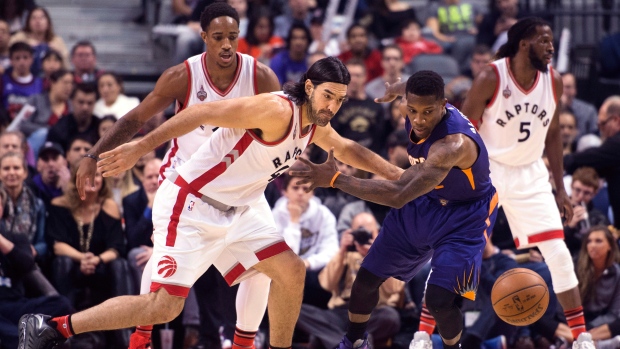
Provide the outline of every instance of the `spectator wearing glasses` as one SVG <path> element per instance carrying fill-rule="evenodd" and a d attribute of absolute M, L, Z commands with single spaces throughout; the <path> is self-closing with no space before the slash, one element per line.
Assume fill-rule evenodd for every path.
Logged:
<path fill-rule="evenodd" d="M 594 207 L 592 200 L 598 191 L 599 187 L 599 176 L 593 168 L 589 167 L 581 167 L 575 171 L 572 177 L 570 200 L 573 207 L 574 215 L 564 228 L 565 241 L 574 258 L 578 255 L 583 239 L 587 234 L 591 227 L 598 225 L 608 225 L 609 223 L 604 214 Z"/>
<path fill-rule="evenodd" d="M 572 173 L 578 168 L 584 166 L 591 166 L 603 177 L 607 180 L 608 186 L 609 196 L 614 218 L 614 225 L 620 228 L 620 152 L 617 151 L 620 149 L 620 96 L 611 96 L 603 103 L 603 107 L 606 106 L 606 111 L 599 113 L 598 120 L 598 126 L 603 142 L 600 147 L 593 147 L 578 153 L 566 155 L 564 158 L 564 167 L 568 173 Z"/>

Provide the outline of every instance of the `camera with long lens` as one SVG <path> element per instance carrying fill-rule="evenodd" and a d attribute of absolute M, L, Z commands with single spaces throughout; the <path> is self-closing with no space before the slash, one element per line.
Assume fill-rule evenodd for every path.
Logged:
<path fill-rule="evenodd" d="M 372 239 L 372 233 L 362 227 L 359 228 L 350 232 L 353 235 L 354 241 L 361 245 L 371 244 L 370 243 L 370 239 Z M 354 243 L 352 243 L 352 244 L 348 246 L 348 251 L 356 251 L 356 247 Z"/>

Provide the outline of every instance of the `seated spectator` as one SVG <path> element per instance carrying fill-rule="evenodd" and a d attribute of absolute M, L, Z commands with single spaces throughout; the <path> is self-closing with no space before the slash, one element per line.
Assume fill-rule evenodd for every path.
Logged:
<path fill-rule="evenodd" d="M 99 138 L 103 137 L 103 136 L 114 124 L 117 120 L 117 118 L 113 115 L 104 115 L 100 120 L 98 131 Z"/>
<path fill-rule="evenodd" d="M 331 125 L 338 133 L 344 137 L 352 140 L 372 150 L 377 153 L 380 153 L 384 147 L 387 122 L 384 116 L 384 108 L 379 104 L 374 102 L 367 94 L 365 90 L 366 73 L 366 69 L 363 61 L 356 59 L 351 59 L 345 64 L 350 73 L 351 79 L 347 89 L 347 102 L 342 105 L 331 121 Z"/>
<path fill-rule="evenodd" d="M 346 33 L 348 50 L 341 53 L 338 57 L 345 64 L 351 59 L 355 58 L 363 60 L 366 66 L 367 74 L 367 82 L 379 77 L 383 74 L 383 70 L 380 51 L 376 49 L 371 49 L 368 44 L 368 32 L 366 28 L 360 24 L 353 24 L 348 28 Z"/>
<path fill-rule="evenodd" d="M 578 93 L 575 76 L 571 73 L 562 73 L 563 91 L 561 98 L 562 106 L 571 110 L 573 113 L 577 121 L 577 126 L 578 136 L 594 133 L 598 130 L 597 121 L 598 114 L 596 108 L 591 104 L 576 97 Z"/>
<path fill-rule="evenodd" d="M 5 71 L 11 66 L 9 54 L 9 49 L 10 33 L 8 23 L 4 19 L 0 19 L 0 74 L 4 74 Z"/>
<path fill-rule="evenodd" d="M 318 347 L 331 348 L 337 347 L 345 332 L 348 321 L 348 306 L 352 286 L 363 260 L 379 232 L 378 224 L 372 215 L 367 213 L 362 213 L 355 216 L 350 227 L 342 235 L 340 242 L 340 249 L 319 275 L 320 285 L 326 290 L 331 292 L 332 296 L 328 304 L 328 309 L 323 309 L 307 304 L 303 304 L 297 324 L 297 328 L 315 337 L 319 343 Z M 371 314 L 368 324 L 368 331 L 376 342 L 384 343 L 398 332 L 400 328 L 400 318 L 396 307 L 403 305 L 404 282 L 390 277 L 380 286 L 378 304 Z"/>
<path fill-rule="evenodd" d="M 12 233 L 26 236 L 31 245 L 34 257 L 40 260 L 46 257 L 48 250 L 47 244 L 45 240 L 45 205 L 25 183 L 28 174 L 27 167 L 23 154 L 16 152 L 10 152 L 3 154 L 0 158 L 0 189 L 5 195 L 5 200 L 3 203 L 3 214 L 0 220 L 1 230 Z"/>
<path fill-rule="evenodd" d="M 38 197 L 42 200 L 46 208 L 50 207 L 51 200 L 62 195 L 68 183 L 70 176 L 70 172 L 64 155 L 64 151 L 58 143 L 46 142 L 40 150 L 37 162 L 37 173 L 33 178 L 33 189 Z"/>
<path fill-rule="evenodd" d="M 113 296 L 128 294 L 131 287 L 121 272 L 128 273 L 126 262 L 119 257 L 126 252 L 119 209 L 112 199 L 108 183 L 99 173 L 95 176 L 94 187 L 86 187 L 86 200 L 80 200 L 75 185 L 75 170 L 73 170 L 70 182 L 65 192 L 62 196 L 53 199 L 48 211 L 47 234 L 56 256 L 53 263 L 53 282 L 60 293 L 68 297 L 76 308 L 81 309 L 93 304 L 97 304 Z M 91 291 L 85 293 L 85 288 Z"/>
<path fill-rule="evenodd" d="M 290 32 L 293 25 L 305 26 L 306 28 L 310 28 L 310 21 L 312 17 L 308 0 L 288 0 L 284 10 L 285 13 L 276 16 L 274 20 L 274 34 L 282 38 L 290 36 Z M 308 41 L 310 37 L 308 34 Z"/>
<path fill-rule="evenodd" d="M 47 137 L 47 141 L 55 142 L 61 145 L 64 149 L 68 149 L 68 142 L 72 137 L 79 136 L 89 140 L 91 144 L 95 144 L 99 138 L 98 129 L 100 120 L 93 113 L 94 108 L 97 98 L 97 91 L 95 86 L 91 84 L 77 84 L 70 95 L 72 113 L 63 117 L 53 126 L 49 130 Z"/>
<path fill-rule="evenodd" d="M 489 47 L 483 44 L 479 44 L 474 47 L 470 61 L 469 69 L 465 70 L 464 74 L 468 77 L 473 80 L 482 70 L 485 66 L 492 62 L 493 58 L 493 53 Z"/>
<path fill-rule="evenodd" d="M 199 0 L 193 4 L 192 11 L 187 20 L 183 19 L 179 27 L 181 29 L 176 38 L 175 43 L 174 64 L 179 64 L 184 62 L 188 58 L 204 51 L 205 44 L 200 35 L 202 29 L 200 24 L 201 14 L 206 6 L 210 4 L 212 0 Z"/>
<path fill-rule="evenodd" d="M 70 170 L 77 168 L 84 155 L 88 153 L 92 149 L 93 145 L 87 138 L 79 135 L 71 139 L 66 150 L 66 159 Z"/>
<path fill-rule="evenodd" d="M 0 157 L 9 152 L 16 152 L 22 154 L 26 158 L 28 151 L 28 146 L 25 137 L 22 132 L 16 131 L 5 131 L 0 134 Z M 27 163 L 28 179 L 29 181 L 36 173 L 36 169 L 31 166 Z"/>
<path fill-rule="evenodd" d="M 69 99 L 73 88 L 73 78 L 71 73 L 66 70 L 62 69 L 53 73 L 50 77 L 50 87 L 49 92 L 45 92 L 31 96 L 27 100 L 26 104 L 33 106 L 35 109 L 29 117 L 21 122 L 18 127 L 21 132 L 28 138 L 28 142 L 36 159 L 39 149 L 47 138 L 49 128 L 53 126 L 62 118 L 70 114 L 70 109 Z"/>
<path fill-rule="evenodd" d="M 410 19 L 417 20 L 415 10 L 406 2 L 398 0 L 378 0 L 374 2 L 375 8 L 372 14 L 372 23 L 370 27 L 370 32 L 372 32 L 378 40 L 389 39 L 393 39 L 400 35 L 401 25 L 404 21 Z"/>
<path fill-rule="evenodd" d="M 411 166 L 409 159 L 409 156 L 407 151 L 407 147 L 410 142 L 407 132 L 403 129 L 401 130 L 396 130 L 389 135 L 387 141 L 387 158 L 390 163 L 404 169 L 406 169 Z"/>
<path fill-rule="evenodd" d="M 96 102 L 93 113 L 100 118 L 106 115 L 113 115 L 118 119 L 134 108 L 139 105 L 140 101 L 137 97 L 129 97 L 124 94 L 124 90 L 122 78 L 118 75 L 110 72 L 106 72 L 99 76 L 97 82 L 100 99 Z"/>
<path fill-rule="evenodd" d="M 475 45 L 477 30 L 477 25 L 481 22 L 483 17 L 481 9 L 473 2 L 466 0 L 443 0 L 445 1 L 431 3 L 429 10 L 429 15 L 426 21 L 426 26 L 431 30 L 433 38 L 442 46 L 445 52 L 455 58 L 460 63 L 461 71 L 465 71 L 469 66 L 469 60 Z"/>
<path fill-rule="evenodd" d="M 95 83 L 99 77 L 103 74 L 103 71 L 97 68 L 97 60 L 95 46 L 89 41 L 78 41 L 73 47 L 71 51 L 71 60 L 74 70 L 74 81 L 76 84 L 87 83 Z"/>
<path fill-rule="evenodd" d="M 39 77 L 41 71 L 41 64 L 43 58 L 49 50 L 54 50 L 60 54 L 62 58 L 64 68 L 69 68 L 68 51 L 64 40 L 59 36 L 55 34 L 51 18 L 47 10 L 42 7 L 37 7 L 28 14 L 25 26 L 22 31 L 15 33 L 11 38 L 10 43 L 20 42 L 24 42 L 30 45 L 34 51 L 34 62 L 32 68 L 32 73 Z"/>
<path fill-rule="evenodd" d="M 575 115 L 570 109 L 565 109 L 560 112 L 560 117 L 559 121 L 560 125 L 560 134 L 562 142 L 563 152 L 564 155 L 568 154 L 573 153 L 576 146 L 576 139 L 579 132 Z"/>
<path fill-rule="evenodd" d="M 577 256 L 582 245 L 582 240 L 589 231 L 592 226 L 601 225 L 608 225 L 609 223 L 605 216 L 605 214 L 594 208 L 592 200 L 598 192 L 600 183 L 598 175 L 594 169 L 590 167 L 582 167 L 573 172 L 570 194 L 570 200 L 573 207 L 573 217 L 564 227 L 565 242 L 574 257 Z"/>
<path fill-rule="evenodd" d="M 152 253 L 153 244 L 151 238 L 153 232 L 152 213 L 152 209 L 155 195 L 159 186 L 158 175 L 162 163 L 160 159 L 154 158 L 147 162 L 144 169 L 144 179 L 141 186 L 138 190 L 123 198 L 122 202 L 123 206 L 123 214 L 127 239 L 128 260 L 130 269 L 136 286 L 139 286 L 144 268 Z M 139 294 L 139 287 L 134 290 L 134 294 Z"/>
<path fill-rule="evenodd" d="M 61 316 L 74 311 L 65 297 L 54 295 L 39 295 L 33 298 L 27 298 L 26 291 L 34 291 L 28 287 L 26 280 L 36 268 L 35 259 L 32 253 L 31 245 L 26 235 L 15 232 L 0 230 L 0 343 L 0 347 L 4 349 L 18 348 L 18 325 L 20 317 L 25 314 L 43 312 L 52 316 Z M 5 205 L 6 196 L 0 195 L 0 217 L 2 209 Z"/>
<path fill-rule="evenodd" d="M 422 38 L 420 24 L 416 21 L 412 19 L 404 22 L 402 25 L 401 35 L 395 39 L 395 43 L 400 47 L 403 53 L 403 60 L 405 64 L 409 64 L 418 54 L 438 54 L 443 52 L 443 48 L 433 41 Z"/>
<path fill-rule="evenodd" d="M 591 228 L 586 235 L 580 250 L 577 262 L 577 275 L 579 282 L 579 288 L 583 303 L 586 326 L 594 341 L 598 341 L 598 348 L 612 349 L 620 347 L 620 338 L 616 337 L 620 335 L 620 254 L 616 238 L 606 226 L 599 225 Z M 612 341 L 601 341 L 615 337 Z M 603 343 L 608 344 L 602 347 Z"/>
<path fill-rule="evenodd" d="M 53 50 L 48 50 L 45 54 L 42 59 L 40 76 L 43 80 L 44 91 L 48 91 L 50 87 L 50 78 L 51 74 L 63 68 L 62 58 L 59 53 Z"/>
<path fill-rule="evenodd" d="M 306 59 L 311 37 L 310 31 L 305 25 L 295 23 L 290 28 L 286 41 L 286 48 L 274 56 L 270 62 L 270 66 L 278 78 L 281 85 L 283 85 L 287 82 L 297 82 L 307 69 Z"/>
<path fill-rule="evenodd" d="M 274 23 L 273 18 L 270 13 L 264 10 L 260 10 L 250 17 L 246 36 L 243 38 L 239 38 L 237 50 L 240 53 L 244 53 L 250 55 L 264 64 L 268 65 L 275 52 L 286 45 L 283 39 L 273 34 L 274 30 Z"/>
<path fill-rule="evenodd" d="M 42 80 L 31 73 L 31 67 L 33 63 L 33 50 L 28 44 L 21 42 L 16 42 L 10 46 L 9 50 L 12 69 L 4 73 L 1 78 L 0 88 L 2 92 L 2 102 L 4 107 L 8 112 L 12 121 L 26 103 L 28 97 L 43 92 L 43 87 Z"/>

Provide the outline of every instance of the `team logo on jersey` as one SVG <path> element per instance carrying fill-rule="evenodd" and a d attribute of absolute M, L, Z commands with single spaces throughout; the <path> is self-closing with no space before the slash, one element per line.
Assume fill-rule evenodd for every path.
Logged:
<path fill-rule="evenodd" d="M 188 211 L 192 211 L 194 207 L 195 203 L 193 200 L 191 200 L 188 205 L 187 209 Z"/>
<path fill-rule="evenodd" d="M 158 270 L 158 274 L 164 278 L 167 278 L 171 276 L 176 272 L 177 268 L 177 264 L 174 258 L 170 256 L 166 255 L 160 259 L 160 260 L 157 265 Z"/>
<path fill-rule="evenodd" d="M 200 89 L 197 93 L 197 97 L 200 101 L 204 101 L 206 99 L 207 95 L 207 94 L 202 85 L 201 84 Z"/>
<path fill-rule="evenodd" d="M 506 99 L 510 97 L 511 95 L 511 91 L 508 87 L 507 85 L 506 87 L 503 91 L 503 95 Z"/>
<path fill-rule="evenodd" d="M 462 280 L 457 274 L 456 279 L 456 287 L 454 287 L 454 291 L 462 297 L 470 300 L 475 301 L 480 276 L 479 271 L 475 270 L 475 265 L 472 265 L 470 271 L 464 270 Z"/>

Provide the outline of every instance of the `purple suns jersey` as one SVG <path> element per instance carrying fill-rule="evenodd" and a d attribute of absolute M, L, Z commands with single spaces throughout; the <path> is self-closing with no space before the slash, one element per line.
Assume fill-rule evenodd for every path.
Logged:
<path fill-rule="evenodd" d="M 491 183 L 488 154 L 482 139 L 473 125 L 458 109 L 446 103 L 446 114 L 428 137 L 416 143 L 412 140 L 412 126 L 406 117 L 406 129 L 409 135 L 410 141 L 407 149 L 412 166 L 424 162 L 433 143 L 449 135 L 460 133 L 469 137 L 477 144 L 479 151 L 478 157 L 473 166 L 467 169 L 452 168 L 444 180 L 430 192 L 425 195 L 433 199 L 437 199 L 443 204 L 472 201 L 485 197 L 494 189 Z"/>

